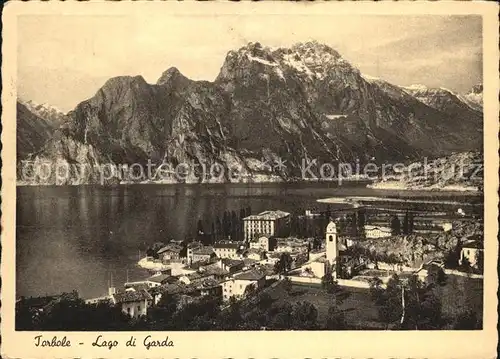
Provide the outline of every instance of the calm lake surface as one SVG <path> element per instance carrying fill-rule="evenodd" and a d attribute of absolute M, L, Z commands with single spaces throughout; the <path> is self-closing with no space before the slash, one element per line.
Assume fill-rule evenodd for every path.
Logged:
<path fill-rule="evenodd" d="M 478 202 L 477 198 L 462 194 L 388 191 L 368 189 L 362 185 L 353 183 L 336 187 L 332 184 L 251 184 L 207 185 L 133 185 L 110 187 L 89 186 L 37 187 L 17 187 L 16 270 L 16 296 L 32 296 L 58 293 L 75 289 L 85 298 L 106 294 L 109 276 L 112 271 L 115 285 L 122 285 L 128 276 L 129 280 L 145 278 L 149 273 L 135 266 L 141 254 L 139 250 L 155 242 L 192 237 L 195 231 L 198 219 L 210 221 L 217 216 L 221 217 L 226 210 L 239 212 L 240 208 L 251 207 L 253 214 L 268 209 L 280 209 L 294 213 L 300 213 L 307 208 L 324 209 L 327 205 L 316 203 L 317 199 L 336 196 L 398 196 L 428 199 L 432 196 L 460 201 L 465 206 L 470 202 Z"/>

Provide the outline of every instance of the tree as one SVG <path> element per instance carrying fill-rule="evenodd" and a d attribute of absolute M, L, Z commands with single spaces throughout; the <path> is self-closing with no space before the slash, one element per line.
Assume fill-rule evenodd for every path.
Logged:
<path fill-rule="evenodd" d="M 275 273 L 282 275 L 286 274 L 287 272 L 291 270 L 292 261 L 293 261 L 289 253 L 282 253 L 279 260 L 276 263 L 274 269 Z"/>
<path fill-rule="evenodd" d="M 273 302 L 273 299 L 269 293 L 264 292 L 260 292 L 258 295 L 257 300 L 257 306 L 262 310 L 266 310 L 270 308 Z"/>
<path fill-rule="evenodd" d="M 167 330 L 171 329 L 172 324 L 172 320 L 177 310 L 179 303 L 178 297 L 170 294 L 164 293 L 161 298 L 157 305 L 149 308 L 147 316 L 150 330 Z"/>
<path fill-rule="evenodd" d="M 409 230 L 409 215 L 408 211 L 406 211 L 403 222 L 403 234 L 408 235 L 410 233 Z"/>
<path fill-rule="evenodd" d="M 354 212 L 351 216 L 351 233 L 353 236 L 357 236 L 358 232 L 358 219 L 357 212 Z"/>
<path fill-rule="evenodd" d="M 389 280 L 385 289 L 382 286 L 382 281 L 378 278 L 373 278 L 370 282 L 370 292 L 373 300 L 377 308 L 380 320 L 385 323 L 387 327 L 392 323 L 401 318 L 402 311 L 401 292 L 401 282 L 396 273 Z"/>
<path fill-rule="evenodd" d="M 453 324 L 453 329 L 458 330 L 474 330 L 482 328 L 481 322 L 478 318 L 477 314 L 473 310 L 469 309 L 464 312 L 460 313 L 455 320 Z"/>
<path fill-rule="evenodd" d="M 297 302 L 294 307 L 292 313 L 293 324 L 291 329 L 300 330 L 310 330 L 317 329 L 317 322 L 318 312 L 315 306 L 309 302 L 305 301 L 303 302 Z"/>
<path fill-rule="evenodd" d="M 217 241 L 223 234 L 223 225 L 218 215 L 216 218 L 215 224 L 216 236 Z"/>
<path fill-rule="evenodd" d="M 437 267 L 435 266 L 431 266 L 428 270 L 426 281 L 428 285 L 437 285 L 444 286 L 446 283 L 446 275 L 443 269 L 444 268 Z"/>
<path fill-rule="evenodd" d="M 198 242 L 204 242 L 205 234 L 202 221 L 203 220 L 199 219 L 197 225 L 197 234 L 196 234 Z"/>
<path fill-rule="evenodd" d="M 476 264 L 478 271 L 482 274 L 484 271 L 484 254 L 483 250 L 479 249 L 476 252 L 475 256 Z"/>
<path fill-rule="evenodd" d="M 242 234 L 240 222 L 235 211 L 231 211 L 231 238 L 234 240 L 240 240 L 242 236 L 241 237 Z"/>
<path fill-rule="evenodd" d="M 399 219 L 397 216 L 393 216 L 391 220 L 390 225 L 392 235 L 400 235 L 401 233 L 401 224 Z"/>
<path fill-rule="evenodd" d="M 292 283 L 290 279 L 286 277 L 286 278 L 283 279 L 283 284 L 282 284 L 285 291 L 289 294 L 291 293 L 292 289 Z"/>
<path fill-rule="evenodd" d="M 347 329 L 347 327 L 344 314 L 343 313 L 336 305 L 331 305 L 328 310 L 327 318 L 325 324 L 324 329 L 329 330 L 343 330 Z"/>
<path fill-rule="evenodd" d="M 327 224 L 330 220 L 332 215 L 331 206 L 328 204 L 326 208 L 325 217 L 325 218 L 327 222 Z"/>
<path fill-rule="evenodd" d="M 445 267 L 453 269 L 458 267 L 459 265 L 460 256 L 462 248 L 459 241 L 457 241 L 457 245 L 452 249 L 448 252 L 445 258 Z"/>
<path fill-rule="evenodd" d="M 61 299 L 56 300 L 44 308 L 43 312 L 40 313 L 37 320 L 38 330 L 47 331 L 89 331 L 112 330 L 128 330 L 130 327 L 130 318 L 122 312 L 120 307 L 104 302 L 96 304 L 86 304 L 82 299 L 65 297 L 63 293 Z"/>
<path fill-rule="evenodd" d="M 250 283 L 245 289 L 244 297 L 246 298 L 250 298 L 254 296 L 257 292 L 257 289 L 255 284 L 254 283 Z"/>
<path fill-rule="evenodd" d="M 443 325 L 441 303 L 431 286 L 426 286 L 419 280 L 417 276 L 411 276 L 404 285 L 404 291 L 403 291 L 405 300 L 403 321 L 401 325 L 401 329 L 438 329 Z"/>
<path fill-rule="evenodd" d="M 358 211 L 358 223 L 357 223 L 359 231 L 357 232 L 360 233 L 364 233 L 364 228 L 366 220 L 366 212 L 363 208 L 362 210 Z"/>
<path fill-rule="evenodd" d="M 230 219 L 230 215 L 228 211 L 224 211 L 222 222 L 222 233 L 224 237 L 227 237 L 230 233 L 230 225 L 231 227 Z"/>
<path fill-rule="evenodd" d="M 153 249 L 153 247 L 152 249 L 151 247 L 147 249 L 146 252 L 146 256 L 149 257 L 154 257 L 156 253 Z"/>
<path fill-rule="evenodd" d="M 321 279 L 321 285 L 324 290 L 329 294 L 332 294 L 334 297 L 334 303 L 339 304 L 343 301 L 340 297 L 341 289 L 337 281 L 334 280 L 332 274 L 328 271 Z"/>
<path fill-rule="evenodd" d="M 410 212 L 409 215 L 408 233 L 408 234 L 412 234 L 414 230 L 414 216 L 413 212 Z"/>
<path fill-rule="evenodd" d="M 470 262 L 468 258 L 464 256 L 461 261 L 460 269 L 465 272 L 468 273 L 469 273 L 472 271 L 472 267 Z"/>

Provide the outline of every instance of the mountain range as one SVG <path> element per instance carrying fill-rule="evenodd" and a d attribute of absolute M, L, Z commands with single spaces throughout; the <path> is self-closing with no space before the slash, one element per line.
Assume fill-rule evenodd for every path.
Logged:
<path fill-rule="evenodd" d="M 435 157 L 444 156 L 457 152 L 482 150 L 482 86 L 477 86 L 468 94 L 460 95 L 448 90 L 419 86 L 401 87 L 363 74 L 332 48 L 317 42 L 306 42 L 283 48 L 272 49 L 253 42 L 235 51 L 229 51 L 217 77 L 214 82 L 190 80 L 175 68 L 166 69 L 155 84 L 149 84 L 140 76 L 122 76 L 109 79 L 93 97 L 78 104 L 76 108 L 65 114 L 50 107 L 17 101 L 17 126 L 18 184 L 53 184 L 57 181 L 53 174 L 45 179 L 33 178 L 32 167 L 27 168 L 24 161 L 47 162 L 53 167 L 59 164 L 69 165 L 70 174 L 58 184 L 75 184 L 98 183 L 100 174 L 95 165 L 110 164 L 171 164 L 189 163 L 195 170 L 172 182 L 231 181 L 228 169 L 238 166 L 241 181 L 300 180 L 304 161 L 316 159 L 320 163 L 361 162 L 414 161 L 424 156 Z M 217 164 L 224 172 L 220 178 L 200 179 L 202 165 Z M 125 180 L 117 175 L 106 181 L 113 183 Z M 87 169 L 85 178 L 78 172 L 82 165 Z M 280 162 L 283 166 L 265 166 Z"/>

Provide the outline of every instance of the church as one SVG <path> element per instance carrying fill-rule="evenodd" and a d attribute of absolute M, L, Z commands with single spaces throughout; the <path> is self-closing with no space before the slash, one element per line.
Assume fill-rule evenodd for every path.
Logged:
<path fill-rule="evenodd" d="M 325 248 L 326 252 L 325 255 L 320 257 L 313 261 L 308 265 L 316 277 L 321 278 L 327 273 L 331 273 L 334 279 L 337 279 L 338 267 L 339 263 L 338 262 L 340 259 L 339 252 L 340 250 L 344 251 L 346 249 L 345 246 L 338 242 L 338 235 L 336 223 L 334 221 L 330 221 L 326 228 L 325 239 Z"/>

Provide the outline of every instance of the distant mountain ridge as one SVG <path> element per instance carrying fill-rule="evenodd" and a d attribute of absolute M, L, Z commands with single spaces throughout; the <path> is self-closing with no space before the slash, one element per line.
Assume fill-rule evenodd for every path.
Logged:
<path fill-rule="evenodd" d="M 95 96 L 81 103 L 62 118 L 53 133 L 38 150 L 22 149 L 22 157 L 37 161 L 67 164 L 73 169 L 65 184 L 95 183 L 99 175 L 93 168 L 84 180 L 77 175 L 77 165 L 115 164 L 134 163 L 144 164 L 148 161 L 173 164 L 188 163 L 199 169 L 203 164 L 218 164 L 224 169 L 224 176 L 217 179 L 200 179 L 197 169 L 180 181 L 190 182 L 211 181 L 225 182 L 233 180 L 228 176 L 230 167 L 238 166 L 243 177 L 250 181 L 275 180 L 300 180 L 303 160 L 317 159 L 319 163 L 353 162 L 357 159 L 365 163 L 371 160 L 386 161 L 417 159 L 421 156 L 439 156 L 458 151 L 478 150 L 482 147 L 482 113 L 466 105 L 462 106 L 451 97 L 445 100 L 432 92 L 415 93 L 383 81 L 368 79 L 330 47 L 316 42 L 308 42 L 274 50 L 254 42 L 228 53 L 215 82 L 189 80 L 175 68 L 167 69 L 155 84 L 149 84 L 140 76 L 122 76 L 109 79 Z M 18 182 L 29 184 L 54 184 L 55 178 L 49 178 L 42 182 L 24 177 L 18 165 Z M 18 107 L 18 128 L 28 114 Z M 269 168 L 268 163 L 276 163 L 278 159 L 287 165 L 280 168 Z M 29 137 L 25 130 L 18 132 L 18 137 Z"/>

